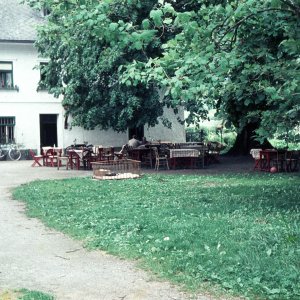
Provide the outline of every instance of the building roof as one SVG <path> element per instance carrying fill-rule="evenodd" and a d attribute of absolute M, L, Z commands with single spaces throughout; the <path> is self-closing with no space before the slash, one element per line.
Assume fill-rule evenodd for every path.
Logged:
<path fill-rule="evenodd" d="M 39 12 L 35 11 L 28 6 L 24 4 L 20 4 L 18 0 L 0 0 L 0 18 L 1 22 L 0 31 L 0 41 L 13 42 L 32 42 L 36 40 L 36 26 L 43 23 L 43 17 Z"/>

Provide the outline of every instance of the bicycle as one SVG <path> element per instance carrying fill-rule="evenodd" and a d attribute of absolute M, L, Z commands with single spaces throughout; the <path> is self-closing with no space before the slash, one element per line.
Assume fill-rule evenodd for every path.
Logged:
<path fill-rule="evenodd" d="M 4 159 L 8 154 L 9 159 L 14 161 L 19 160 L 20 160 L 21 156 L 21 152 L 18 145 L 16 144 L 0 144 L 0 159 Z"/>

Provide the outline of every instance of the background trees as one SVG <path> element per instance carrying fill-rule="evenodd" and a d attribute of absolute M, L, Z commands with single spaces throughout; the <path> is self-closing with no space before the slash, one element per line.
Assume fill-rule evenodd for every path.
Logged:
<path fill-rule="evenodd" d="M 30 0 L 31 5 L 48 5 L 52 12 L 46 25 L 40 30 L 37 46 L 42 55 L 50 57 L 47 75 L 47 82 L 51 92 L 57 95 L 64 94 L 64 103 L 79 125 L 92 128 L 98 125 L 103 128 L 112 127 L 117 130 L 125 130 L 128 126 L 145 124 L 154 125 L 162 114 L 162 108 L 166 105 L 177 111 L 178 106 L 183 106 L 189 113 L 186 123 L 192 123 L 207 116 L 208 109 L 216 108 L 219 116 L 225 120 L 228 126 L 232 124 L 239 130 L 237 145 L 238 151 L 247 152 L 254 142 L 253 135 L 260 142 L 276 134 L 283 133 L 288 140 L 299 123 L 300 117 L 300 92 L 299 77 L 300 52 L 299 31 L 300 0 L 277 0 L 203 1 L 199 0 L 181 1 L 162 1 L 117 0 L 95 1 L 91 0 L 47 1 Z M 165 96 L 160 98 L 158 91 Z"/>

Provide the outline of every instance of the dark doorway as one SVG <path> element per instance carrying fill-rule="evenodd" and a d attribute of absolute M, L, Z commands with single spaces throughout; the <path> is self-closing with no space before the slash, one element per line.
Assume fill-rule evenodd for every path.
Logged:
<path fill-rule="evenodd" d="M 40 139 L 41 147 L 58 145 L 57 140 L 57 115 L 55 114 L 41 114 L 40 117 Z"/>
<path fill-rule="evenodd" d="M 131 139 L 133 135 L 136 135 L 138 140 L 141 140 L 144 135 L 144 126 L 138 126 L 140 127 L 130 128 L 128 129 L 128 133 L 129 137 L 127 138 Z"/>

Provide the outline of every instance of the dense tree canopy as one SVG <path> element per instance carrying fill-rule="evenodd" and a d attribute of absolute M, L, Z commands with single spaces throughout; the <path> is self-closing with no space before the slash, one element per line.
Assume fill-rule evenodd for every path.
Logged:
<path fill-rule="evenodd" d="M 37 46 L 41 54 L 50 58 L 47 74 L 47 85 L 54 94 L 64 96 L 64 103 L 80 125 L 90 128 L 99 125 L 103 128 L 112 127 L 117 130 L 123 130 L 130 126 L 145 124 L 154 125 L 162 114 L 163 106 L 167 105 L 176 109 L 180 105 L 190 112 L 187 122 L 191 123 L 207 116 L 207 111 L 211 108 L 217 108 L 219 115 L 240 130 L 247 128 L 254 130 L 262 140 L 280 132 L 290 133 L 300 122 L 300 0 L 220 0 L 210 1 L 200 0 L 176 1 L 105 0 L 101 1 L 85 0 L 68 0 L 63 1 L 47 0 L 29 0 L 32 5 L 47 5 L 52 9 L 47 24 L 40 30 Z M 159 97 L 158 91 L 165 91 L 164 98 Z"/>
<path fill-rule="evenodd" d="M 137 82 L 133 87 L 120 82 L 120 66 L 137 61 L 146 62 L 149 58 L 159 56 L 161 43 L 155 36 L 159 34 L 159 30 L 153 30 L 150 23 L 145 20 L 158 1 L 126 1 L 122 0 L 108 1 L 58 1 L 49 1 L 30 1 L 31 5 L 38 7 L 46 6 L 50 8 L 51 13 L 48 17 L 46 25 L 39 29 L 37 47 L 42 56 L 50 58 L 49 63 L 45 69 L 46 78 L 43 84 L 56 96 L 63 95 L 63 104 L 72 115 L 76 125 L 92 128 L 96 126 L 106 129 L 111 127 L 118 131 L 125 130 L 129 127 L 146 124 L 156 125 L 158 117 L 162 116 L 164 104 L 160 101 L 157 87 L 153 83 L 145 85 Z"/>
<path fill-rule="evenodd" d="M 232 123 L 239 129 L 247 128 L 251 131 L 255 130 L 262 140 L 279 132 L 289 133 L 299 124 L 300 116 L 300 64 L 300 22 L 300 1 L 261 1 L 245 0 L 243 1 L 217 1 L 213 4 L 203 5 L 196 11 L 178 13 L 172 25 L 181 30 L 176 36 L 163 45 L 164 55 L 151 61 L 130 66 L 126 79 L 132 74 L 138 74 L 137 70 L 148 74 L 143 78 L 147 81 L 155 78 L 159 82 L 168 87 L 167 93 L 172 100 L 184 105 L 191 113 L 188 121 L 193 122 L 199 117 L 204 117 L 208 107 L 216 107 L 223 118 Z"/>

